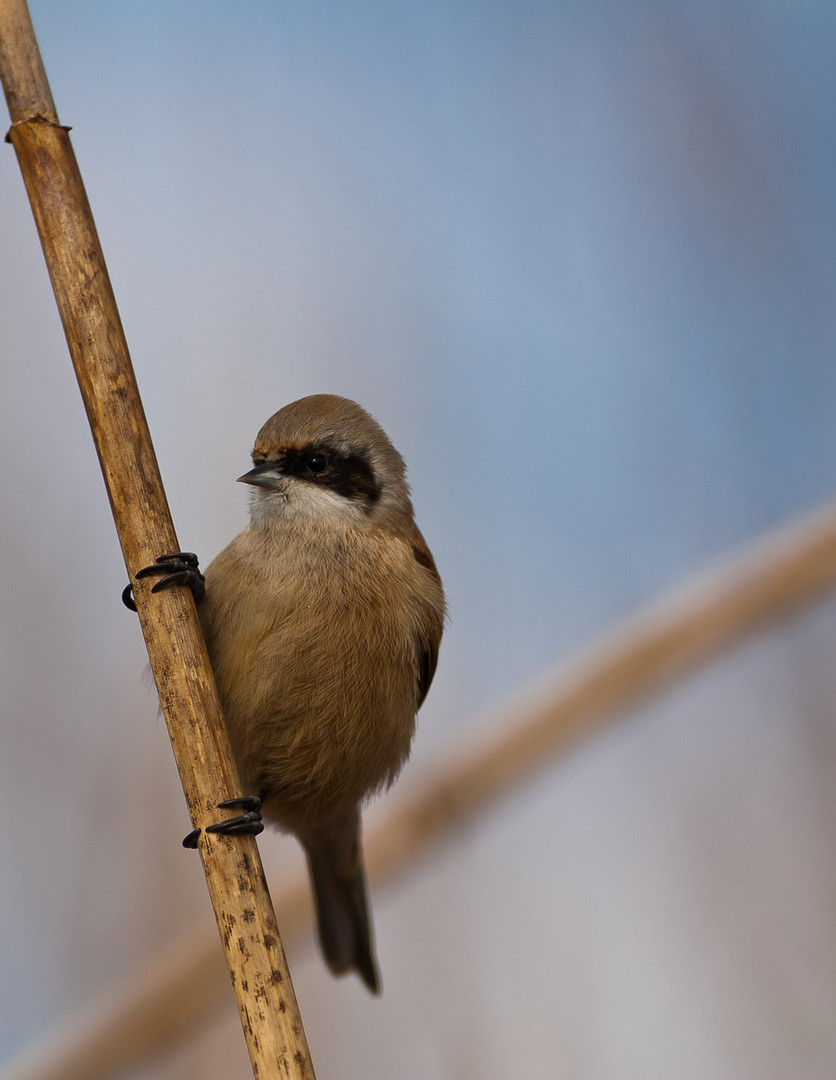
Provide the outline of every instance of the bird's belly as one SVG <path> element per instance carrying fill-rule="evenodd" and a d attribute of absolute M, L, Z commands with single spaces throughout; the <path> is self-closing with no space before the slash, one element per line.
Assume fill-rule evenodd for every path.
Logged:
<path fill-rule="evenodd" d="M 397 608 L 341 588 L 337 595 L 310 597 L 267 625 L 253 618 L 248 635 L 215 635 L 209 646 L 233 748 L 246 788 L 265 793 L 265 815 L 298 832 L 302 823 L 342 816 L 356 806 L 366 795 L 391 783 L 408 755 L 414 729 L 416 705 L 416 664 L 414 636 Z"/>

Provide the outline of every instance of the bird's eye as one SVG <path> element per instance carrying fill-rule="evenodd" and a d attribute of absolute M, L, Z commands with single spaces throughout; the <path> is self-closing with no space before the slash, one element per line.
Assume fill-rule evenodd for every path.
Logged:
<path fill-rule="evenodd" d="M 305 462 L 307 469 L 314 473 L 323 473 L 328 467 L 329 463 L 329 459 L 327 455 L 322 453 L 316 453 L 308 456 Z"/>

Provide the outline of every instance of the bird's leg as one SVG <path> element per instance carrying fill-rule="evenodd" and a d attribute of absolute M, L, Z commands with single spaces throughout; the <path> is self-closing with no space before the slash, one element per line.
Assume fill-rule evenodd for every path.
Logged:
<path fill-rule="evenodd" d="M 264 827 L 261 812 L 263 797 L 250 795 L 226 800 L 218 804 L 218 808 L 242 808 L 245 812 L 235 817 L 206 827 L 205 832 L 225 835 L 238 835 L 242 834 L 257 835 L 263 831 Z M 182 844 L 185 848 L 196 849 L 201 829 L 195 829 L 183 839 Z"/>
<path fill-rule="evenodd" d="M 141 578 L 159 574 L 165 575 L 152 587 L 152 593 L 176 585 L 182 585 L 190 588 L 198 605 L 205 595 L 204 575 L 200 572 L 198 556 L 190 552 L 176 552 L 159 556 L 154 563 L 139 570 L 135 576 Z M 249 834 L 258 836 L 264 829 L 261 813 L 262 797 L 249 795 L 224 801 L 218 804 L 218 808 L 240 808 L 246 812 L 232 818 L 206 827 L 206 832 L 226 835 Z M 136 611 L 131 582 L 122 592 L 122 601 L 129 609 Z M 195 829 L 183 839 L 183 847 L 196 848 L 200 829 Z"/>
<path fill-rule="evenodd" d="M 136 579 L 159 574 L 165 575 L 153 585 L 152 593 L 174 585 L 185 585 L 191 589 L 196 603 L 199 604 L 205 595 L 205 586 L 203 574 L 199 570 L 198 556 L 190 552 L 177 552 L 159 556 L 154 563 L 139 570 L 136 575 Z M 136 611 L 131 582 L 122 592 L 122 602 L 131 610 Z"/>

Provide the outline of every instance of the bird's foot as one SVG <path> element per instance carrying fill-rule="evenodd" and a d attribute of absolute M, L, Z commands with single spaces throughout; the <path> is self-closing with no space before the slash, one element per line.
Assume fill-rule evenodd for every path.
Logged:
<path fill-rule="evenodd" d="M 246 812 L 235 817 L 206 827 L 205 832 L 224 835 L 258 835 L 263 831 L 264 827 L 261 814 L 262 798 L 258 796 L 243 796 L 218 803 L 218 808 L 240 808 Z M 182 842 L 184 847 L 192 849 L 196 848 L 201 829 L 195 829 L 186 836 Z"/>
<path fill-rule="evenodd" d="M 198 556 L 190 552 L 176 552 L 159 556 L 154 563 L 139 570 L 135 575 L 137 579 L 159 574 L 165 575 L 151 587 L 153 592 L 176 585 L 184 585 L 191 589 L 196 603 L 199 604 L 205 595 L 205 584 L 203 575 L 199 569 Z M 122 602 L 132 611 L 137 611 L 133 593 L 133 586 L 130 582 L 122 592 Z"/>

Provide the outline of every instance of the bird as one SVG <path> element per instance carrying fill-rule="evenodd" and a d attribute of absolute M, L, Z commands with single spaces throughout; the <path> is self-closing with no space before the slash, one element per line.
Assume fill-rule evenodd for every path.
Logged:
<path fill-rule="evenodd" d="M 251 487 L 250 522 L 201 574 L 189 560 L 167 555 L 138 575 L 170 571 L 154 588 L 181 582 L 192 586 L 233 751 L 245 790 L 255 793 L 229 802 L 250 812 L 210 828 L 218 832 L 261 831 L 260 817 L 297 837 L 305 851 L 314 898 L 319 939 L 326 964 L 336 976 L 355 970 L 373 993 L 380 991 L 361 845 L 361 810 L 367 798 L 391 785 L 409 755 L 418 711 L 434 678 L 447 603 L 435 561 L 415 521 L 404 461 L 378 422 L 356 402 L 334 394 L 313 394 L 284 406 L 267 420 L 256 435 L 250 470 L 237 479 Z"/>

